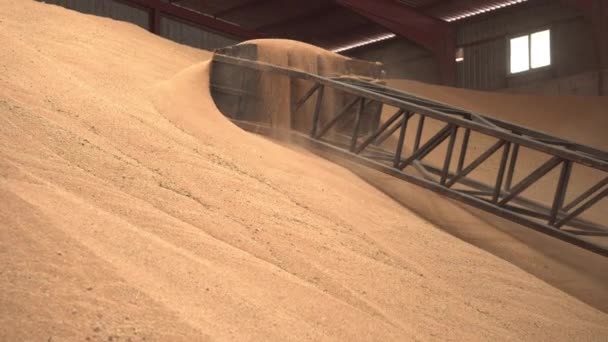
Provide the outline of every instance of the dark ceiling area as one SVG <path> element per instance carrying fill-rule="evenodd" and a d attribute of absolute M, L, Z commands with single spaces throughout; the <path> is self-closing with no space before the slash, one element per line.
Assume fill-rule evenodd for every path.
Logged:
<path fill-rule="evenodd" d="M 443 84 L 454 84 L 456 72 L 456 29 L 455 22 L 511 6 L 534 2 L 534 0 L 116 0 L 148 10 L 150 31 L 159 34 L 163 17 L 187 22 L 241 41 L 259 38 L 278 38 L 298 40 L 340 53 L 396 37 L 405 39 L 428 50 L 435 57 Z M 585 0 L 556 0 L 592 11 Z"/>
<path fill-rule="evenodd" d="M 233 24 L 263 37 L 285 38 L 299 40 L 333 50 L 344 49 L 372 41 L 394 37 L 393 31 L 364 13 L 348 7 L 348 1 L 320 0 L 170 0 L 171 4 L 204 14 L 218 20 Z M 476 0 L 396 0 L 391 2 L 405 10 L 414 11 L 420 15 L 444 22 L 462 19 L 469 13 L 481 13 L 524 1 L 504 0 L 500 1 Z M 376 6 L 379 1 L 369 0 L 363 2 L 370 6 Z M 417 21 L 420 17 L 407 17 L 403 20 Z"/>
<path fill-rule="evenodd" d="M 331 49 L 337 48 L 350 42 L 365 40 L 388 31 L 366 18 L 339 5 L 334 0 L 227 0 L 177 0 L 171 2 L 178 6 L 185 7 L 212 16 L 216 19 L 229 22 L 266 37 L 273 37 L 299 40 Z"/>

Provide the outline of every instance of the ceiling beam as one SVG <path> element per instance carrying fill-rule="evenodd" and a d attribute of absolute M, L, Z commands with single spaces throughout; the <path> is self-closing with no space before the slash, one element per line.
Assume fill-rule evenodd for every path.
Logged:
<path fill-rule="evenodd" d="M 142 7 L 148 10 L 150 14 L 150 31 L 158 34 L 160 31 L 159 27 L 160 21 L 160 17 L 165 16 L 169 16 L 195 25 L 204 28 L 236 38 L 244 40 L 261 38 L 261 35 L 256 32 L 248 30 L 242 27 L 225 21 L 219 20 L 213 17 L 162 1 L 158 0 L 118 0 L 124 3 L 138 7 Z"/>
<path fill-rule="evenodd" d="M 314 20 L 322 16 L 330 15 L 336 12 L 340 7 L 332 4 L 307 13 L 303 15 L 281 18 L 277 21 L 256 28 L 257 31 L 262 32 L 271 31 L 288 27 L 292 27 L 304 23 L 310 23 L 314 25 Z"/>
<path fill-rule="evenodd" d="M 262 3 L 269 1 L 267 0 L 248 0 L 238 5 L 219 11 L 213 14 L 215 18 L 219 18 L 224 17 L 232 13 L 246 9 L 252 6 L 258 5 Z"/>
<path fill-rule="evenodd" d="M 438 63 L 443 84 L 454 85 L 456 76 L 455 49 L 455 33 L 453 27 L 446 22 L 426 15 L 410 7 L 391 0 L 336 0 L 337 3 L 357 13 L 382 26 L 392 32 L 417 44 L 433 52 Z"/>
<path fill-rule="evenodd" d="M 312 42 L 324 48 L 331 50 L 356 43 L 367 38 L 371 35 L 380 35 L 382 28 L 377 27 L 377 25 L 373 23 L 364 23 L 355 26 L 345 27 L 336 31 L 330 31 L 328 35 L 319 35 L 315 40 L 311 39 Z"/>
<path fill-rule="evenodd" d="M 587 15 L 591 16 L 594 9 L 594 0 L 562 0 L 561 2 L 566 5 L 572 7 L 577 8 L 583 12 Z"/>
<path fill-rule="evenodd" d="M 437 0 L 430 2 L 418 7 L 415 8 L 418 10 L 427 12 L 426 11 L 433 8 L 438 5 L 443 4 L 447 3 L 446 2 L 445 0 Z"/>

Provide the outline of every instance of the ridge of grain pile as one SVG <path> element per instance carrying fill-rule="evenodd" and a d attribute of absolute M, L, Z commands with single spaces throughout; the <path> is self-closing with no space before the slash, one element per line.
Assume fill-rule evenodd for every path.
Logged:
<path fill-rule="evenodd" d="M 544 340 L 553 341 L 598 340 L 608 335 L 608 316 L 552 287 L 512 265 L 439 230 L 343 168 L 303 152 L 295 152 L 236 128 L 218 112 L 208 94 L 209 53 L 168 42 L 132 25 L 78 13 L 28 0 L 1 0 L 0 5 L 0 281 L 0 341 L 49 340 L 162 340 L 166 341 L 231 340 Z"/>

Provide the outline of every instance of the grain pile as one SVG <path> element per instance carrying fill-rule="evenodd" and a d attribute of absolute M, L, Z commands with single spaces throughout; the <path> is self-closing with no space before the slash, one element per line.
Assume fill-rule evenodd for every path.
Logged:
<path fill-rule="evenodd" d="M 465 211 L 458 210 L 460 206 L 455 203 L 446 203 L 439 209 L 430 203 L 441 200 L 440 196 L 430 195 L 429 201 L 418 201 L 417 197 L 424 196 L 417 188 L 365 170 L 357 170 L 358 174 L 401 203 L 451 233 L 509 261 L 549 283 L 608 313 L 608 271 L 608 260 L 508 221 L 472 208 L 464 206 Z M 479 113 L 516 123 L 584 144 L 605 150 L 608 150 L 608 137 L 605 133 L 608 122 L 608 97 L 580 96 L 538 96 L 505 94 L 459 89 L 433 85 L 407 80 L 387 80 L 389 85 L 423 97 L 429 98 Z M 591 168 L 575 165 L 566 198 L 568 202 L 605 177 L 602 173 Z M 555 169 L 522 194 L 528 198 L 533 198 L 550 207 L 560 169 Z M 548 159 L 547 155 L 520 148 L 514 185 Z M 496 176 L 501 153 L 497 153 L 472 173 L 474 178 L 492 185 Z M 601 201 L 582 215 L 585 220 L 605 224 L 608 220 L 608 201 Z M 496 141 L 473 133 L 467 160 L 472 160 Z M 446 148 L 444 143 L 437 153 L 432 153 L 424 160 L 436 165 L 442 165 L 444 156 L 440 150 Z M 608 235 L 579 235 L 599 245 L 608 246 Z M 427 138 L 442 127 L 440 122 L 428 119 L 425 126 Z M 417 118 L 413 118 L 411 123 L 412 129 L 406 147 L 411 145 Z M 463 131 L 459 134 L 456 146 L 460 146 Z M 393 114 L 387 111 L 386 116 Z"/>
<path fill-rule="evenodd" d="M 295 152 L 239 130 L 222 117 L 209 97 L 207 53 L 162 40 L 132 25 L 84 15 L 32 1 L 2 0 L 0 4 L 0 321 L 0 340 L 304 340 L 599 340 L 608 335 L 608 316 L 496 257 L 443 232 L 344 169 L 303 152 Z"/>
<path fill-rule="evenodd" d="M 458 107 L 502 119 L 573 141 L 608 151 L 608 137 L 605 132 L 608 125 L 608 97 L 556 96 L 538 96 L 505 94 L 475 91 L 438 86 L 405 80 L 388 80 L 389 85 L 421 96 L 452 104 Z M 577 164 L 573 168 L 565 202 L 569 202 L 602 180 L 606 176 L 603 172 Z M 521 194 L 550 206 L 552 201 L 560 171 L 558 167 Z M 537 152 L 523 147 L 519 155 L 513 184 L 515 184 L 549 159 L 549 155 Z M 478 180 L 484 180 L 488 185 L 495 181 L 501 153 L 495 153 L 488 161 L 471 174 Z M 608 222 L 608 201 L 601 201 L 580 216 L 586 219 L 599 223 Z M 474 133 L 470 141 L 473 145 L 468 160 L 472 160 L 497 141 L 496 139 Z M 444 123 L 434 120 L 428 120 L 426 135 L 427 139 L 442 127 Z M 440 149 L 427 158 L 436 165 L 442 166 L 444 154 Z M 608 237 L 593 238 L 608 247 Z M 456 145 L 461 146 L 462 131 Z M 413 137 L 409 138 L 410 145 Z"/>
<path fill-rule="evenodd" d="M 570 140 L 605 150 L 608 150 L 608 137 L 605 133 L 608 126 L 608 97 L 590 96 L 541 96 L 497 93 L 460 89 L 427 84 L 417 81 L 393 79 L 386 81 L 390 86 L 443 102 L 449 103 L 455 106 L 512 122 Z"/>
<path fill-rule="evenodd" d="M 295 102 L 299 100 L 311 89 L 312 85 L 310 81 L 287 77 L 274 73 L 256 73 L 254 77 L 248 74 L 245 87 L 251 91 L 255 89 L 256 99 L 249 104 L 247 120 L 259 122 L 278 128 L 298 130 L 302 132 L 309 132 L 312 125 L 312 117 L 310 113 L 314 110 L 317 94 L 313 95 L 312 100 L 304 102 L 298 110 L 294 110 Z M 259 39 L 245 42 L 235 48 L 254 47 L 257 55 L 255 59 L 259 62 L 281 66 L 327 77 L 352 74 L 358 71 L 368 74 L 372 72 L 370 66 L 374 64 L 369 62 L 355 61 L 346 57 L 312 45 L 297 41 L 281 39 Z M 335 113 L 353 99 L 332 88 L 325 87 L 320 114 L 320 126 L 332 119 Z M 225 78 L 238 76 L 234 75 L 226 76 L 215 76 Z M 249 84 L 255 81 L 254 86 Z"/>

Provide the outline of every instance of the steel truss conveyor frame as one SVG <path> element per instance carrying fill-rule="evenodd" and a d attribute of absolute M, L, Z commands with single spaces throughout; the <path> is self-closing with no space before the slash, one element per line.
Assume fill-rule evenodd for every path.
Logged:
<path fill-rule="evenodd" d="M 600 235 L 608 235 L 608 228 L 580 218 L 581 214 L 608 196 L 608 152 L 554 137 L 550 135 L 497 119 L 488 117 L 373 83 L 352 79 L 328 78 L 289 68 L 217 54 L 212 61 L 247 69 L 278 74 L 294 79 L 307 80 L 312 86 L 292 107 L 293 113 L 302 109 L 304 103 L 315 97 L 312 115 L 312 126 L 308 134 L 292 131 L 280 133 L 265 124 L 232 120 L 244 129 L 268 135 L 289 134 L 291 139 L 310 144 L 321 149 L 467 204 L 560 239 L 604 256 L 608 256 L 608 249 L 563 228 L 569 226 Z M 601 180 L 566 204 L 566 194 L 571 178 L 573 166 L 578 164 L 598 170 L 602 175 Z M 365 106 L 373 102 L 378 102 L 398 109 L 390 118 L 369 134 L 361 134 L 360 125 Z M 550 206 L 520 195 L 557 167 L 560 171 Z M 343 92 L 354 98 L 328 122 L 321 126 L 319 121 L 324 93 L 328 88 Z M 518 182 L 512 184 L 521 147 L 544 153 L 549 159 Z M 497 152 L 501 155 L 495 182 L 487 184 L 468 176 Z M 497 139 L 495 143 L 469 163 L 465 163 L 469 141 L 472 131 Z M 420 115 L 411 154 L 403 158 L 405 136 L 408 123 L 414 115 Z M 338 122 L 352 116 L 352 132 L 329 141 L 326 137 L 329 130 Z M 444 126 L 427 141 L 422 143 L 422 133 L 426 117 L 443 122 Z M 425 163 L 422 159 L 448 140 L 441 168 Z M 394 150 L 387 150 L 379 145 L 398 131 L 398 141 Z M 464 131 L 458 155 L 454 153 L 458 131 Z M 457 182 L 471 189 L 458 190 L 454 186 Z M 419 172 L 405 172 L 405 167 L 415 167 Z"/>

